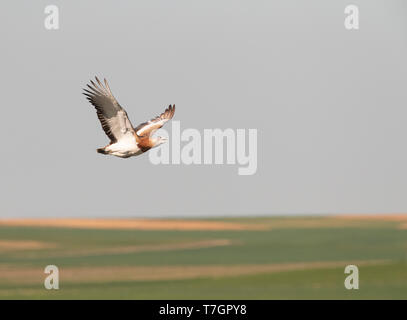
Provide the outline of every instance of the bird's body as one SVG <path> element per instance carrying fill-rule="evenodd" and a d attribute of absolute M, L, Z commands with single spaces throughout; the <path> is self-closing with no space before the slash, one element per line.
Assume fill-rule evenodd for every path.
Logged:
<path fill-rule="evenodd" d="M 106 134 L 111 140 L 109 144 L 103 148 L 96 149 L 100 153 L 113 155 L 122 158 L 126 158 L 139 155 L 153 148 L 158 146 L 167 140 L 162 137 L 154 137 L 153 134 L 174 116 L 175 109 L 175 105 L 169 107 L 159 116 L 141 124 L 135 128 L 133 128 L 126 111 L 122 108 L 112 94 L 106 79 L 104 81 L 104 86 L 96 76 L 97 84 L 91 81 L 92 86 L 87 85 L 90 90 L 84 89 L 84 93 L 87 98 L 96 109 L 98 117 Z"/>
<path fill-rule="evenodd" d="M 119 157 L 123 158 L 127 158 L 132 156 L 136 156 L 142 154 L 143 152 L 139 146 L 137 142 L 137 138 L 131 135 L 129 135 L 124 138 L 112 144 L 110 144 L 103 148 L 97 149 L 98 152 L 104 154 L 110 154 Z"/>

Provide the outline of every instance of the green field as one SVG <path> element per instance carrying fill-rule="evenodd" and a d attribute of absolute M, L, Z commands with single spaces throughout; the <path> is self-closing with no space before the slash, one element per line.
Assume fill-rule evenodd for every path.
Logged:
<path fill-rule="evenodd" d="M 16 225 L 0 224 L 0 299 L 403 299 L 407 298 L 407 266 L 406 259 L 407 239 L 406 218 L 382 219 L 317 217 L 253 218 L 205 219 L 211 223 L 236 224 L 245 226 L 238 230 L 171 230 L 106 229 Z M 45 290 L 44 285 L 44 268 L 48 265 L 58 265 L 60 276 L 59 290 Z M 349 264 L 356 264 L 359 268 L 359 290 L 347 290 L 344 286 L 344 267 Z"/>

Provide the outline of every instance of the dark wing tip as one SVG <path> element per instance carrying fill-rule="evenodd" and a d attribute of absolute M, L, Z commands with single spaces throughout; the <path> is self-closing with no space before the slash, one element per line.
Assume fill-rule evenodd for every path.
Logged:
<path fill-rule="evenodd" d="M 175 112 L 175 104 L 173 104 L 170 109 L 170 118 L 172 118 Z"/>

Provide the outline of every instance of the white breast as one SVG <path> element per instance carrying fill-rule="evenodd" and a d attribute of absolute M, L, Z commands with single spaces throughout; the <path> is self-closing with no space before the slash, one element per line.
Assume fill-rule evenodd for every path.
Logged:
<path fill-rule="evenodd" d="M 113 155 L 120 157 L 128 157 L 134 155 L 136 155 L 140 150 L 140 149 L 137 144 L 136 140 L 133 134 L 126 134 L 124 137 L 115 143 L 107 147 L 106 146 L 106 151 Z"/>

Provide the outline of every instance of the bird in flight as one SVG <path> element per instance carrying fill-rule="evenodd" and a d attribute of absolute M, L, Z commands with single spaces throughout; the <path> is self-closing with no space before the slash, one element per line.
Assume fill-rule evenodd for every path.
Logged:
<path fill-rule="evenodd" d="M 148 121 L 141 124 L 134 128 L 129 119 L 126 111 L 122 108 L 113 95 L 105 78 L 103 83 L 96 77 L 96 83 L 90 79 L 91 85 L 87 84 L 88 89 L 84 89 L 83 93 L 91 104 L 95 107 L 97 115 L 104 131 L 110 140 L 110 144 L 102 148 L 97 149 L 97 153 L 108 154 L 123 158 L 139 155 L 166 142 L 167 138 L 152 135 L 174 116 L 175 110 L 175 105 L 170 106 L 162 113 L 158 116 Z"/>

